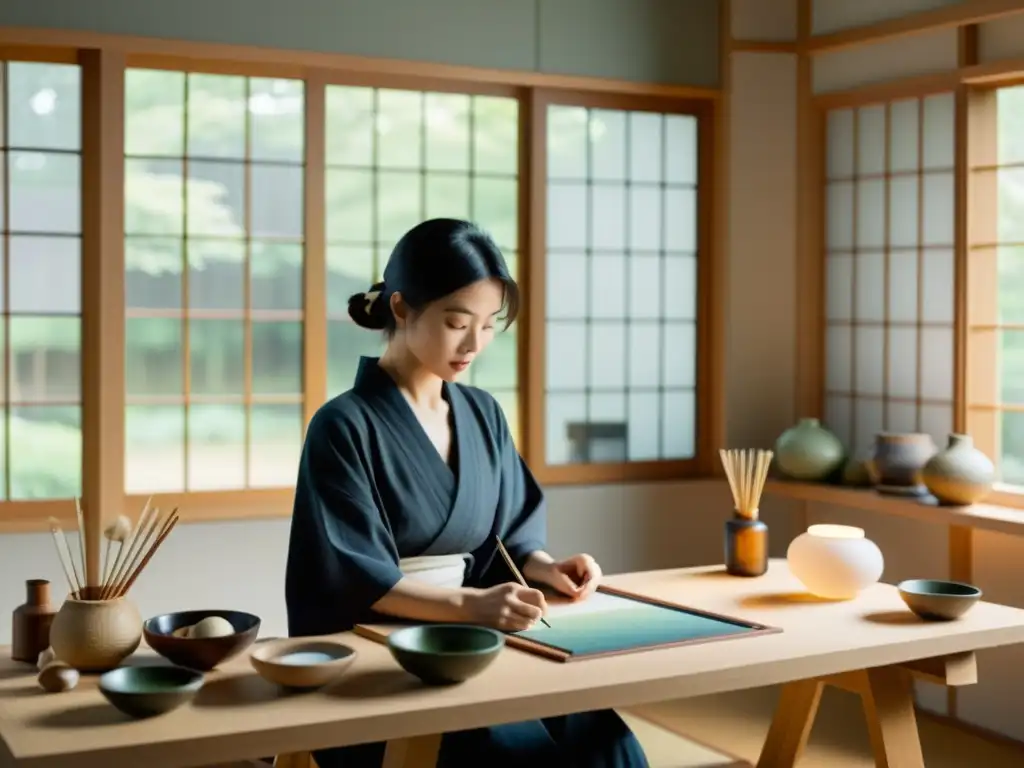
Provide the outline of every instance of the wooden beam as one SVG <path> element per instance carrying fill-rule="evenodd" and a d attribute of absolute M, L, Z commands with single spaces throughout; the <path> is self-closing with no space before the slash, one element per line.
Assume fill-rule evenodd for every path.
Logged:
<path fill-rule="evenodd" d="M 824 193 L 824 171 L 823 167 L 825 135 L 823 113 L 814 103 L 812 83 L 812 60 L 802 52 L 797 60 L 797 110 L 796 143 L 797 160 L 796 243 L 797 283 L 794 328 L 796 339 L 796 359 L 795 416 L 823 418 L 825 382 L 825 314 Z M 811 0 L 797 0 L 798 39 L 805 42 L 810 36 L 812 12 Z"/>
<path fill-rule="evenodd" d="M 305 69 L 328 69 L 384 75 L 402 74 L 422 79 L 441 79 L 460 82 L 493 83 L 530 87 L 655 96 L 670 98 L 717 99 L 720 93 L 718 88 L 664 83 L 646 83 L 607 78 L 567 75 L 530 71 L 483 68 L 419 61 L 300 50 L 111 34 L 82 30 L 0 26 L 0 48 L 8 46 L 42 46 L 52 49 L 97 49 L 119 52 L 130 59 L 139 54 L 161 58 L 167 67 L 175 60 L 181 69 L 194 68 L 197 61 L 209 63 L 222 62 L 245 66 L 231 69 L 236 74 L 287 72 L 290 77 Z"/>
<path fill-rule="evenodd" d="M 1003 83 L 1010 80 L 1024 78 L 1024 58 L 1016 58 L 1014 59 L 1005 59 L 982 63 L 975 62 L 961 67 L 959 74 L 961 82 L 968 85 L 991 85 Z"/>
<path fill-rule="evenodd" d="M 328 346 L 327 295 L 328 276 L 326 252 L 326 78 L 319 72 L 309 74 L 305 82 L 304 150 L 305 154 L 304 183 L 303 326 L 303 421 L 304 429 L 327 398 Z"/>
<path fill-rule="evenodd" d="M 954 237 L 954 394 L 953 430 L 958 433 L 967 432 L 968 315 L 968 284 L 970 236 L 969 226 L 971 159 L 969 123 L 972 99 L 969 86 L 961 82 L 955 92 Z M 948 566 L 951 579 L 970 583 L 973 578 L 973 530 L 968 526 L 950 526 L 948 533 Z M 977 23 L 958 28 L 957 49 L 959 71 L 978 64 L 979 34 Z M 946 692 L 947 714 L 955 717 L 958 712 L 958 691 L 951 687 Z M 977 681 L 976 664 L 972 673 Z"/>
<path fill-rule="evenodd" d="M 711 242 L 712 258 L 705 260 L 703 266 L 711 271 L 709 305 L 704 317 L 708 327 L 704 337 L 707 341 L 710 389 L 707 401 L 702 407 L 710 411 L 710 434 L 706 447 L 708 464 L 703 468 L 710 477 L 725 477 L 721 461 L 716 460 L 719 450 L 727 445 L 727 363 L 726 356 L 728 319 L 730 310 L 729 283 L 731 256 L 730 217 L 731 120 L 733 84 L 732 0 L 719 0 L 719 80 L 724 96 L 715 105 L 713 112 L 713 149 Z"/>
<path fill-rule="evenodd" d="M 803 48 L 811 55 L 871 44 L 905 36 L 975 24 L 1024 13 L 1024 4 L 1018 0 L 969 0 L 959 3 L 830 33 L 811 36 Z"/>
<path fill-rule="evenodd" d="M 960 73 L 955 70 L 945 72 L 915 76 L 867 84 L 844 90 L 819 93 L 814 95 L 814 102 L 821 109 L 826 110 L 884 102 L 907 98 L 918 98 L 936 93 L 947 92 L 956 89 L 962 81 Z"/>
<path fill-rule="evenodd" d="M 897 666 L 915 679 L 947 687 L 956 687 L 978 683 L 977 661 L 975 652 L 964 652 L 945 656 L 912 661 Z M 821 683 L 847 691 L 863 695 L 867 690 L 867 681 L 862 671 L 854 671 L 830 676 L 820 679 Z"/>
<path fill-rule="evenodd" d="M 104 524 L 122 514 L 124 505 L 125 333 L 124 184 L 124 56 L 116 50 L 86 50 L 81 52 L 82 80 L 82 204 L 81 314 L 83 477 L 82 504 L 85 521 L 86 583 L 95 586 L 101 585 L 101 546 Z"/>
<path fill-rule="evenodd" d="M 729 50 L 734 53 L 767 53 L 796 54 L 800 52 L 800 47 L 798 41 L 749 40 L 733 39 L 730 44 Z"/>

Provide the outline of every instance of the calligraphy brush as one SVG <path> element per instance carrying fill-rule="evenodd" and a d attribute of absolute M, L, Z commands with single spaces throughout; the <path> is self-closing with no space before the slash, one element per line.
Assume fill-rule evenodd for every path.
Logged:
<path fill-rule="evenodd" d="M 496 537 L 497 547 L 499 552 L 507 565 L 517 580 L 525 587 L 529 586 L 525 579 L 516 566 L 514 562 L 501 541 L 500 538 Z M 551 628 L 551 626 L 543 616 L 539 619 L 546 627 Z"/>

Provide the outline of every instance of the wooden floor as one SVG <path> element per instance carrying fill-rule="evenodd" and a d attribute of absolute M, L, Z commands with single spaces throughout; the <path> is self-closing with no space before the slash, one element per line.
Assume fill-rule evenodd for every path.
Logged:
<path fill-rule="evenodd" d="M 674 732 L 754 764 L 766 735 L 778 693 L 774 687 L 717 696 L 669 702 L 631 709 L 629 713 Z M 799 764 L 801 768 L 874 768 L 867 732 L 859 699 L 851 694 L 826 688 L 807 750 Z M 929 717 L 919 717 L 919 728 L 927 768 L 962 768 L 970 764 L 992 768 L 1020 768 L 1024 763 L 1024 749 L 1016 745 L 996 743 Z M 689 766 L 665 753 L 671 745 L 638 730 L 638 736 L 649 754 L 653 768 L 671 768 Z M 731 763 L 711 760 L 688 763 L 694 765 L 718 766 Z"/>

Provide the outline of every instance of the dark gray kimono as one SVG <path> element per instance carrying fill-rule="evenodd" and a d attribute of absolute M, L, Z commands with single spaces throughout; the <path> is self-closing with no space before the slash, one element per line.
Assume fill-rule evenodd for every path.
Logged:
<path fill-rule="evenodd" d="M 543 494 L 515 448 L 502 411 L 491 395 L 473 387 L 445 383 L 443 391 L 453 418 L 452 462 L 444 462 L 390 376 L 371 358 L 362 358 L 353 389 L 322 405 L 309 425 L 299 469 L 286 572 L 286 598 L 290 636 L 337 633 L 351 629 L 356 623 L 380 620 L 371 607 L 402 578 L 398 560 L 405 557 L 471 553 L 466 586 L 488 586 L 511 578 L 495 551 L 495 537 L 499 535 L 520 569 L 530 553 L 545 547 L 546 520 Z M 466 731 L 444 736 L 440 763 L 445 766 L 521 766 L 524 759 L 543 766 L 647 766 L 641 748 L 623 722 L 611 711 L 602 711 Z M 383 744 L 368 744 L 316 753 L 319 768 L 378 768 L 383 755 Z"/>

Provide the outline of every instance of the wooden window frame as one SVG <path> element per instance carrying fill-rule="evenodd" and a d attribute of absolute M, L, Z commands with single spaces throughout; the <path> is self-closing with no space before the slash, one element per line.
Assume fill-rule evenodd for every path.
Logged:
<path fill-rule="evenodd" d="M 517 97 L 519 104 L 519 283 L 528 300 L 519 320 L 518 386 L 521 451 L 542 482 L 553 484 L 682 479 L 714 474 L 723 422 L 721 384 L 721 312 L 712 306 L 721 281 L 712 277 L 719 254 L 713 249 L 712 228 L 721 226 L 713 191 L 723 169 L 714 145 L 723 138 L 719 89 L 487 69 L 312 52 L 168 40 L 65 30 L 1 28 L 0 59 L 79 64 L 82 69 L 82 190 L 89 189 L 82 206 L 82 358 L 91 361 L 82 373 L 82 500 L 90 562 L 98 563 L 104 522 L 123 512 L 136 514 L 150 496 L 125 492 L 125 409 L 124 96 L 124 72 L 129 67 L 257 77 L 295 78 L 305 80 L 305 243 L 303 289 L 303 413 L 306 424 L 327 396 L 326 346 L 325 98 L 327 85 L 352 85 Z M 700 115 L 698 262 L 698 439 L 696 460 L 546 468 L 537 438 L 543 429 L 543 303 L 531 313 L 530 303 L 544 292 L 543 196 L 538 200 L 536 190 L 544 187 L 544 133 L 543 104 L 577 102 L 594 107 L 643 108 Z M 289 517 L 295 488 L 153 493 L 153 502 L 163 508 L 178 507 L 183 520 L 239 520 Z M 73 498 L 0 502 L 0 532 L 43 531 L 52 516 L 66 529 L 77 527 Z"/>
<path fill-rule="evenodd" d="M 715 286 L 714 262 L 724 254 L 717 254 L 714 246 L 716 157 L 714 153 L 717 104 L 708 100 L 678 99 L 630 94 L 603 94 L 571 90 L 534 89 L 529 106 L 529 140 L 523 144 L 530 148 L 527 216 L 529 264 L 527 285 L 528 329 L 521 339 L 520 369 L 526 372 L 526 460 L 540 482 L 549 485 L 593 484 L 695 478 L 715 473 L 716 452 L 720 444 L 716 405 L 712 400 L 722 388 L 716 386 L 716 317 L 713 306 Z M 695 457 L 684 460 L 659 460 L 613 463 L 548 465 L 545 450 L 546 418 L 546 256 L 547 186 L 546 182 L 547 108 L 552 105 L 617 110 L 640 110 L 696 116 L 698 123 L 697 194 L 697 277 L 695 427 Z"/>
<path fill-rule="evenodd" d="M 926 101 L 939 95 L 953 97 L 955 122 L 957 92 L 948 88 L 922 88 L 915 93 L 819 108 L 820 119 L 824 129 L 820 156 L 821 176 L 822 226 L 827 229 L 829 186 L 838 183 L 851 183 L 851 246 L 831 249 L 824 234 L 821 246 L 823 277 L 821 302 L 824 356 L 821 389 L 824 400 L 821 411 L 829 422 L 829 400 L 842 398 L 849 402 L 848 427 L 851 443 L 847 448 L 857 457 L 870 448 L 873 437 L 867 443 L 859 433 L 858 410 L 866 402 L 878 403 L 882 412 L 882 430 L 890 430 L 888 410 L 891 405 L 914 408 L 915 431 L 926 432 L 922 410 L 930 406 L 950 410 L 949 430 L 955 432 L 959 405 L 955 348 L 958 329 L 956 274 L 958 234 L 954 219 L 952 242 L 948 244 L 926 243 L 924 227 L 926 178 L 940 174 L 951 174 L 955 190 L 959 177 L 955 123 L 952 167 L 925 167 Z M 951 332 L 954 350 L 949 400 L 930 398 L 921 393 L 926 374 L 923 356 L 924 333 L 928 328 Z M 924 319 L 925 266 L 933 253 L 939 251 L 951 253 L 954 270 L 954 285 L 951 290 L 952 320 L 933 321 Z M 914 101 L 916 117 L 916 162 L 913 170 L 891 170 L 890 165 L 892 150 L 892 111 L 895 103 Z M 857 317 L 857 287 L 861 255 L 881 252 L 883 260 L 882 318 L 867 321 Z M 830 177 L 826 168 L 829 149 L 827 128 L 829 113 L 848 109 L 852 114 L 852 172 L 849 176 Z M 913 179 L 916 197 L 916 233 L 913 245 L 894 245 L 891 241 L 892 183 L 894 179 Z M 873 394 L 859 391 L 857 381 L 857 330 L 863 327 L 878 327 L 882 335 L 880 354 L 881 392 Z M 897 395 L 890 390 L 891 336 L 894 329 L 914 331 L 914 395 Z M 914 320 L 894 320 L 890 313 L 890 296 L 893 289 L 891 263 L 897 254 L 910 254 L 915 264 Z M 883 181 L 881 244 L 865 246 L 858 241 L 859 185 L 865 181 Z M 883 171 L 865 173 L 860 170 L 861 109 L 877 107 L 883 111 Z M 828 315 L 828 261 L 836 255 L 852 256 L 852 279 L 849 287 L 851 312 L 850 319 L 835 320 Z M 834 328 L 848 329 L 851 336 L 850 359 L 850 385 L 848 391 L 830 390 L 827 383 L 828 331 Z M 954 214 L 959 203 L 954 200 Z"/>
<path fill-rule="evenodd" d="M 998 302 L 998 254 L 1003 244 L 999 241 L 997 220 L 999 199 L 997 173 L 1000 166 L 997 142 L 998 118 L 997 98 L 1000 88 L 1024 85 L 1024 77 L 1013 76 L 966 89 L 965 206 L 965 247 L 964 284 L 961 291 L 964 308 L 964 353 L 962 374 L 964 381 L 964 416 L 967 433 L 973 436 L 976 447 L 998 463 L 1001 452 L 1001 416 L 1007 405 L 1001 401 L 998 371 L 1000 329 L 1005 325 L 1000 321 Z M 1024 486 L 997 484 L 992 494 L 985 500 L 989 503 L 1024 510 Z"/>
<path fill-rule="evenodd" d="M 998 391 L 991 374 L 996 370 L 997 346 L 979 339 L 980 333 L 999 324 L 992 298 L 998 281 L 994 229 L 997 195 L 992 180 L 974 170 L 993 168 L 997 163 L 995 148 L 996 89 L 1024 84 L 1024 59 L 1009 59 L 978 63 L 978 22 L 1024 12 L 1020 4 L 992 1 L 992 16 L 958 7 L 873 24 L 863 28 L 815 37 L 803 56 L 848 46 L 853 47 L 928 28 L 931 17 L 942 17 L 940 27 L 958 27 L 958 67 L 946 73 L 913 76 L 810 96 L 820 121 L 828 110 L 906 98 L 922 98 L 941 91 L 956 90 L 954 302 L 954 431 L 972 435 L 976 447 L 995 461 L 999 459 Z M 987 504 L 1024 510 L 1024 488 L 998 484 L 986 499 Z M 814 276 L 820 295 L 806 303 L 825 328 L 824 274 Z M 824 392 L 824 357 L 821 364 L 802 378 L 820 377 L 812 388 Z M 824 356 L 824 335 L 815 339 L 815 352 Z M 823 210 L 816 218 L 815 228 L 822 228 L 825 218 Z M 823 168 L 814 166 L 813 172 L 823 184 Z M 823 264 L 824 244 L 814 243 Z M 985 250 L 991 251 L 992 258 L 985 258 Z"/>

